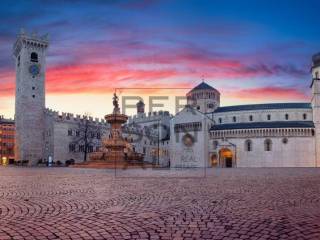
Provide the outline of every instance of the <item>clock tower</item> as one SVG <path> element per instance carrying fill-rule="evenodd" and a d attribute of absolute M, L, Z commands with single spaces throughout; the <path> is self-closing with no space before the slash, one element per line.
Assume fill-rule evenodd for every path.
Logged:
<path fill-rule="evenodd" d="M 35 34 L 29 35 L 22 30 L 18 37 L 13 48 L 13 55 L 15 60 L 16 78 L 15 116 L 16 135 L 15 138 L 16 143 L 15 156 L 16 161 L 24 160 L 28 160 L 29 165 L 37 164 L 38 161 L 43 158 L 43 152 L 45 128 L 45 117 L 44 113 L 45 107 L 45 78 L 46 52 L 48 45 L 48 41 L 47 36 L 40 37 Z"/>

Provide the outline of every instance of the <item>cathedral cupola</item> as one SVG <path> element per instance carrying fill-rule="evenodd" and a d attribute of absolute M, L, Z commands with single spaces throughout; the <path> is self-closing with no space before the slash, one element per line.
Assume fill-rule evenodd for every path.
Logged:
<path fill-rule="evenodd" d="M 202 82 L 194 88 L 189 92 L 187 94 L 187 104 L 204 113 L 211 112 L 213 112 L 216 108 L 220 106 L 220 93 L 216 89 L 204 82 Z"/>

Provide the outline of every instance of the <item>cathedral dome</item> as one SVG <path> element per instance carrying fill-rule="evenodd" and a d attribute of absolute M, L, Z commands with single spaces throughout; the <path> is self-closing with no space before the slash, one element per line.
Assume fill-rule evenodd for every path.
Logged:
<path fill-rule="evenodd" d="M 218 95 L 220 95 L 219 91 L 214 88 L 205 82 L 202 82 L 199 84 L 187 93 L 187 97 L 190 96 L 188 97 L 192 96 L 192 98 L 202 95 L 199 93 L 210 93 Z"/>
<path fill-rule="evenodd" d="M 187 104 L 193 107 L 202 112 L 211 112 L 215 110 L 216 108 L 220 106 L 220 92 L 208 84 L 204 82 L 201 82 L 201 83 L 188 92 L 186 96 L 187 96 Z"/>
<path fill-rule="evenodd" d="M 201 90 L 217 90 L 215 89 L 211 86 L 204 82 L 201 83 L 192 89 L 190 92 Z"/>

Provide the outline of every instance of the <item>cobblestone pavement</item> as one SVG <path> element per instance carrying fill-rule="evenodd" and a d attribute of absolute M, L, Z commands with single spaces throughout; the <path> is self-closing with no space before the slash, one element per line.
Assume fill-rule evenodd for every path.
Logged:
<path fill-rule="evenodd" d="M 208 169 L 205 175 L 200 174 L 189 177 L 196 172 L 170 172 L 166 170 L 128 170 L 115 177 L 113 170 L 106 170 L 55 168 L 22 168 L 0 167 L 0 239 L 163 239 L 320 239 L 320 169 L 296 168 L 270 169 Z"/>

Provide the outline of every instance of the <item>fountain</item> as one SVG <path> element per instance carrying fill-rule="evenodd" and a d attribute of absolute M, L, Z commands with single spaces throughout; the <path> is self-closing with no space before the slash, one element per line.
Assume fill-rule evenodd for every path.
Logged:
<path fill-rule="evenodd" d="M 111 125 L 110 136 L 111 137 L 103 140 L 104 145 L 108 151 L 105 157 L 107 161 L 111 161 L 115 162 L 115 164 L 119 162 L 123 162 L 125 157 L 125 151 L 124 151 L 128 143 L 123 139 L 122 134 L 122 130 L 121 128 L 123 124 L 127 122 L 128 117 L 125 115 L 120 113 L 120 110 L 118 102 L 118 98 L 115 93 L 113 99 L 114 110 L 113 108 L 113 113 L 105 116 L 106 121 Z"/>
<path fill-rule="evenodd" d="M 89 155 L 90 161 L 81 163 L 74 165 L 76 167 L 103 168 L 126 168 L 132 166 L 140 166 L 144 168 L 143 154 L 136 153 L 133 149 L 132 145 L 125 140 L 122 135 L 122 125 L 127 122 L 128 116 L 120 113 L 119 103 L 118 100 L 118 96 L 114 92 L 113 100 L 113 104 L 114 108 L 112 113 L 105 116 L 106 121 L 110 124 L 111 128 L 109 137 L 102 139 L 104 148 L 101 151 L 92 153 Z"/>

